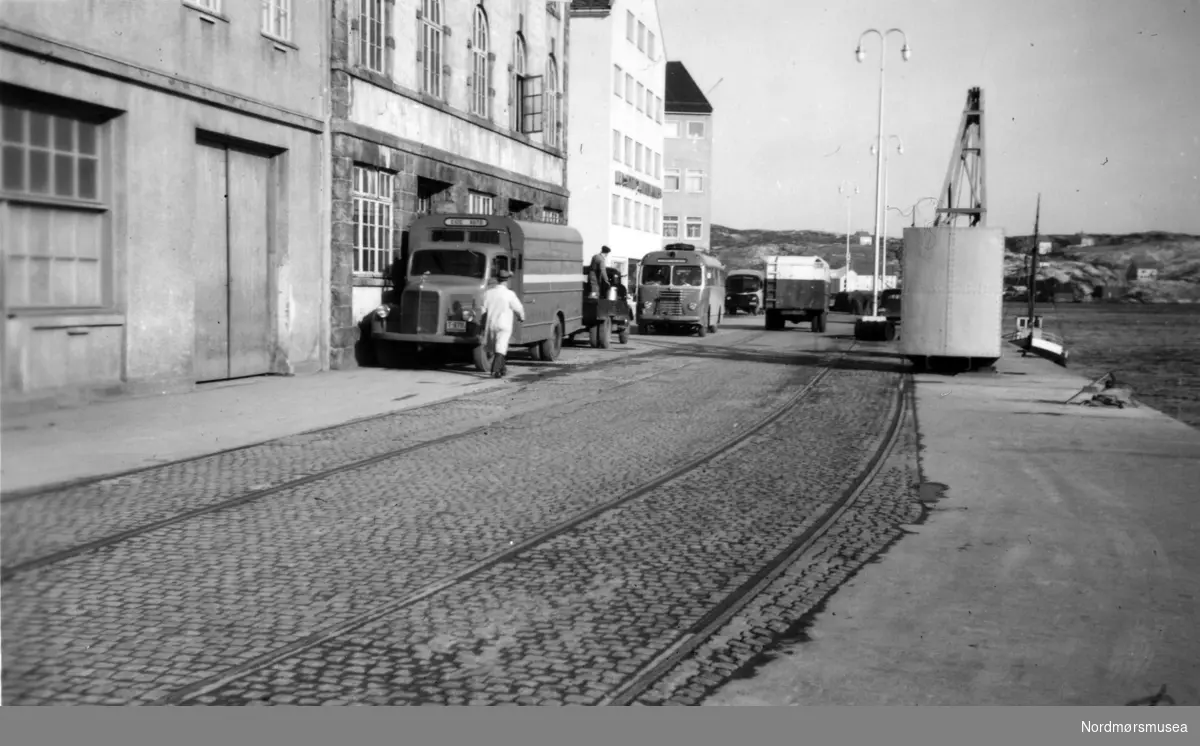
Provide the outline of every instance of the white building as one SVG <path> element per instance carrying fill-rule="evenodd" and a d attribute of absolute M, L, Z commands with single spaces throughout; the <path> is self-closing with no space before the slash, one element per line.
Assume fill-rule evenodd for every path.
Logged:
<path fill-rule="evenodd" d="M 627 277 L 645 253 L 661 248 L 662 191 L 666 63 L 656 0 L 571 0 L 569 64 L 572 96 L 567 119 L 572 145 L 567 171 L 572 226 L 579 230 L 584 240 L 584 263 L 604 244 L 612 249 L 611 262 Z"/>

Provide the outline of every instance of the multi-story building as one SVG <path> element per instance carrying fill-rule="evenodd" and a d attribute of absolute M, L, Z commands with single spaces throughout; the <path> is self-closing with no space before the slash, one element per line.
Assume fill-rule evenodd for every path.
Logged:
<path fill-rule="evenodd" d="M 661 247 L 665 59 L 657 5 L 654 0 L 571 0 L 571 88 L 573 95 L 569 118 L 573 141 L 568 184 L 571 193 L 572 223 L 584 238 L 584 262 L 604 244 L 612 248 L 611 262 L 627 277 L 644 254 Z"/>
<path fill-rule="evenodd" d="M 352 367 L 368 358 L 364 322 L 383 299 L 387 284 L 403 280 L 390 271 L 406 259 L 407 228 L 418 214 L 455 211 L 559 222 L 567 220 L 566 147 L 567 20 L 563 4 L 541 0 L 333 0 L 332 72 L 332 368 Z"/>
<path fill-rule="evenodd" d="M 92 2 L 5 2 L 0 27 L 2 178 L 0 189 L 4 325 L 2 329 L 4 409 L 7 413 L 122 394 L 186 390 L 201 382 L 264 374 L 310 372 L 322 368 L 328 349 L 327 155 L 324 146 L 330 12 L 322 0 L 96 0 Z"/>
<path fill-rule="evenodd" d="M 665 80 L 666 102 L 666 118 L 662 240 L 664 244 L 680 242 L 692 244 L 704 252 L 710 249 L 712 205 L 713 108 L 682 62 L 667 62 Z"/>

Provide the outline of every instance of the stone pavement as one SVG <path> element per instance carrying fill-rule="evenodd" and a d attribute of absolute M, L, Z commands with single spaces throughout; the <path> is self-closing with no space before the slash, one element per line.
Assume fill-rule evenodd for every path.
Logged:
<path fill-rule="evenodd" d="M 774 658 L 744 679 L 731 681 L 704 702 L 711 705 L 1122 705 L 1158 692 L 1164 684 L 1175 705 L 1200 705 L 1200 489 L 1200 432 L 1149 408 L 1094 408 L 1061 404 L 1088 382 L 1077 374 L 1007 350 L 994 375 L 916 376 L 916 399 L 926 520 L 834 594 L 794 644 L 775 650 Z"/>
<path fill-rule="evenodd" d="M 0 446 L 3 493 L 18 492 L 193 458 L 366 418 L 414 408 L 504 385 L 464 365 L 449 369 L 395 369 L 365 368 L 291 377 L 258 377 L 200 386 L 188 393 L 133 398 L 5 418 Z M 640 338 L 633 338 L 628 345 L 616 345 L 608 351 L 565 346 L 557 364 L 572 365 L 646 350 Z M 547 365 L 532 363 L 524 353 L 516 352 L 510 362 L 510 379 L 517 380 L 534 375 Z"/>

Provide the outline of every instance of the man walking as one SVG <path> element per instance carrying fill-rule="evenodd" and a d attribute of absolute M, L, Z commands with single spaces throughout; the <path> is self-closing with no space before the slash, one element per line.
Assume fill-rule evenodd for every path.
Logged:
<path fill-rule="evenodd" d="M 502 269 L 497 273 L 497 283 L 486 291 L 483 300 L 483 310 L 486 318 L 485 335 L 485 343 L 492 354 L 492 378 L 503 378 L 506 374 L 506 359 L 509 341 L 513 330 L 513 318 L 514 312 L 522 323 L 525 319 L 525 311 L 521 302 L 507 284 L 512 275 L 510 271 Z"/>
<path fill-rule="evenodd" d="M 607 296 L 607 279 L 608 261 L 611 250 L 608 246 L 602 246 L 601 250 L 592 257 L 589 267 L 589 281 L 591 289 L 591 297 L 597 298 Z"/>

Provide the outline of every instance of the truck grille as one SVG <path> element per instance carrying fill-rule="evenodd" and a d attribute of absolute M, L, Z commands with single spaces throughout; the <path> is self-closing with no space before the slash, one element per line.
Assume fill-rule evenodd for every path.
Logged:
<path fill-rule="evenodd" d="M 683 305 L 680 291 L 674 291 L 668 290 L 660 292 L 658 297 L 656 310 L 659 315 L 671 315 L 678 316 L 683 314 Z"/>
<path fill-rule="evenodd" d="M 403 295 L 401 303 L 401 333 L 406 334 L 423 333 L 427 334 L 436 333 L 440 330 L 439 303 L 439 296 L 438 292 L 422 291 L 410 291 Z"/>

